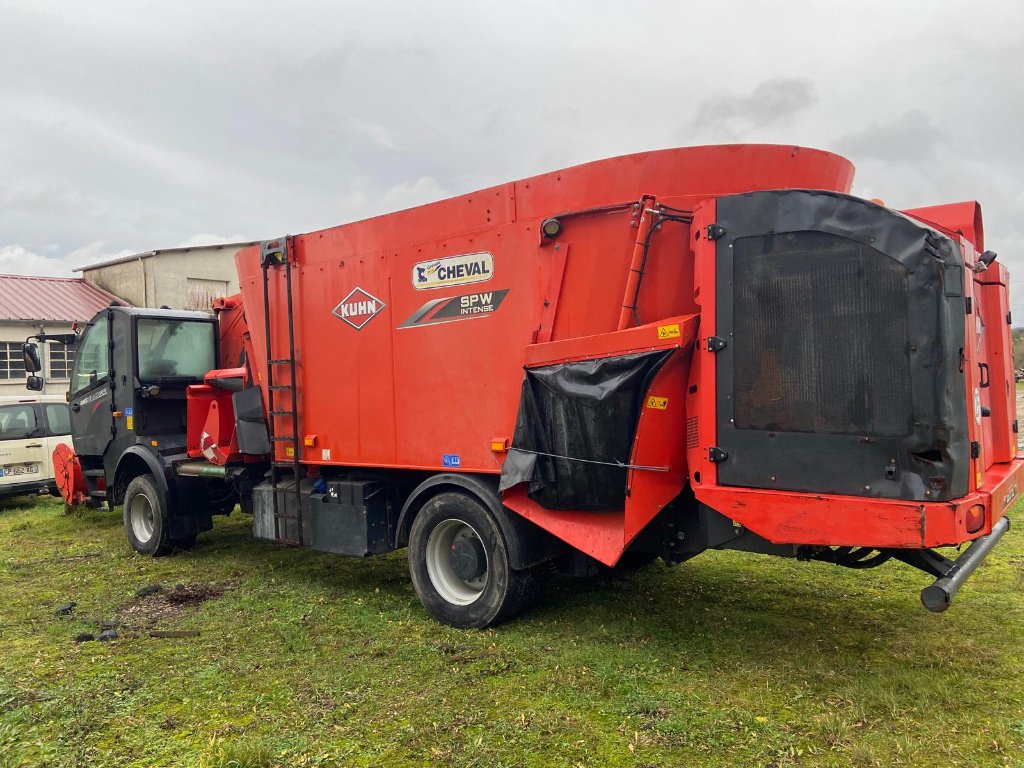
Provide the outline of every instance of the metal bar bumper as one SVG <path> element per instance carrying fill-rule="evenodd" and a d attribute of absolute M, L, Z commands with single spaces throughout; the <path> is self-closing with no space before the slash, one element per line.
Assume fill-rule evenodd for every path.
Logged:
<path fill-rule="evenodd" d="M 957 558 L 944 576 L 938 579 L 931 585 L 922 590 L 921 595 L 922 604 L 931 612 L 944 612 L 950 605 L 955 594 L 1010 528 L 1009 518 L 1003 517 L 994 525 L 990 534 L 974 540 L 966 550 Z"/>

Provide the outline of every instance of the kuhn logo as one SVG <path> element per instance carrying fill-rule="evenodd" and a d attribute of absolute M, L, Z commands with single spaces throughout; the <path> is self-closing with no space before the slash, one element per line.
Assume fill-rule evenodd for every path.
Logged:
<path fill-rule="evenodd" d="M 333 314 L 357 330 L 361 329 L 375 316 L 385 308 L 386 304 L 357 286 L 332 310 Z"/>
<path fill-rule="evenodd" d="M 418 290 L 422 290 L 483 282 L 491 279 L 494 271 L 493 256 L 487 252 L 460 255 L 420 262 L 414 265 L 412 275 L 412 285 Z"/>

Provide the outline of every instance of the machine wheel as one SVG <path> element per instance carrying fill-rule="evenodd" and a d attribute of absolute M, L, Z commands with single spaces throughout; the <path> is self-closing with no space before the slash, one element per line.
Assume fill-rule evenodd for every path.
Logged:
<path fill-rule="evenodd" d="M 132 479 L 126 489 L 123 507 L 123 518 L 126 535 L 129 543 L 136 552 L 156 557 L 168 554 L 175 544 L 169 537 L 168 512 L 168 499 L 159 489 L 152 474 L 143 474 Z"/>
<path fill-rule="evenodd" d="M 420 600 L 429 613 L 439 621 L 459 628 L 483 628 L 512 618 L 525 607 L 534 593 L 536 581 L 533 569 L 516 570 L 511 567 L 508 547 L 498 523 L 488 509 L 476 499 L 463 493 L 447 492 L 430 498 L 415 518 L 410 531 L 408 557 L 413 586 Z"/>

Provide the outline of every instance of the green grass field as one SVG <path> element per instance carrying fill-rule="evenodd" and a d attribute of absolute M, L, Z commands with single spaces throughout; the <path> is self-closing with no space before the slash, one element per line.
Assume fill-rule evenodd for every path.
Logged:
<path fill-rule="evenodd" d="M 56 502 L 0 507 L 0 766 L 326 766 L 330 765 L 587 766 L 1024 766 L 1024 537 L 1015 529 L 967 584 L 949 613 L 929 615 L 917 600 L 929 577 L 895 563 L 867 572 L 733 553 L 709 553 L 672 570 L 659 564 L 617 580 L 555 580 L 535 611 L 508 625 L 482 632 L 453 630 L 428 619 L 412 593 L 403 552 L 365 562 L 278 547 L 249 537 L 249 519 L 236 513 L 202 536 L 195 551 L 155 560 L 136 556 L 124 542 L 119 515 L 95 512 L 67 516 Z M 73 641 L 106 620 L 119 623 L 120 638 L 108 643 Z M 193 637 L 152 637 L 150 631 L 199 631 Z M 167 590 L 139 598 L 137 589 L 157 581 Z M 73 616 L 56 616 L 56 606 L 76 600 Z"/>

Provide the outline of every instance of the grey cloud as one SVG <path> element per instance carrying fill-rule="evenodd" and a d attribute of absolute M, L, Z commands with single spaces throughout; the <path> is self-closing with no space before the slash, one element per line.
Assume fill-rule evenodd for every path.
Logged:
<path fill-rule="evenodd" d="M 839 150 L 848 155 L 900 165 L 921 166 L 936 157 L 944 142 L 944 133 L 922 109 L 913 109 L 890 121 L 872 125 L 860 131 L 844 136 L 837 143 Z"/>
<path fill-rule="evenodd" d="M 1015 133 L 1024 115 L 1024 98 L 1011 77 L 1024 67 L 1012 9 L 972 17 L 971 46 L 955 47 L 964 31 L 940 22 L 956 8 L 953 0 L 934 0 L 934 14 L 886 6 L 887 26 L 879 29 L 876 13 L 839 5 L 822 15 L 820 2 L 791 0 L 783 23 L 772 5 L 722 0 L 709 15 L 670 0 L 650 0 L 639 23 L 617 2 L 517 0 L 345 3 L 315 0 L 294 7 L 233 0 L 133 6 L 107 0 L 54 6 L 29 0 L 6 0 L 0 34 L 0 248 L 7 247 L 3 268 L 40 263 L 23 252 L 61 264 L 71 251 L 115 253 L 173 246 L 208 233 L 250 239 L 311 230 L 597 158 L 673 145 L 727 141 L 775 141 L 843 150 L 859 167 L 856 190 L 911 206 L 975 196 L 985 203 L 989 236 L 1012 243 L 1024 150 Z M 927 117 L 912 114 L 916 105 L 928 105 Z M 983 107 L 986 120 L 966 119 Z M 842 30 L 824 35 L 822 24 Z"/>
<path fill-rule="evenodd" d="M 812 107 L 818 100 L 815 83 L 807 78 L 773 78 L 761 82 L 747 95 L 726 94 L 700 101 L 687 129 L 701 134 L 735 136 L 754 129 L 763 128 L 786 123 L 802 112 Z"/>

